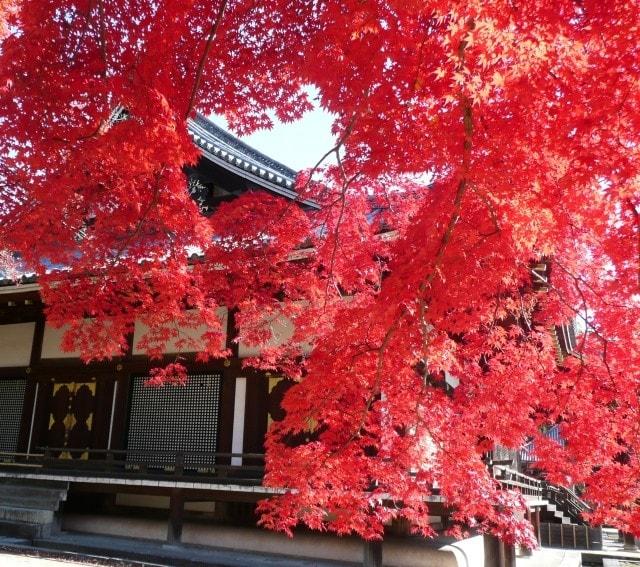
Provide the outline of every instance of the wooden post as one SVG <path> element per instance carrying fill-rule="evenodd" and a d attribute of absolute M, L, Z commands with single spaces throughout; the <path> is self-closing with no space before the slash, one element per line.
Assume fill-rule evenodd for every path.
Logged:
<path fill-rule="evenodd" d="M 44 448 L 43 460 L 44 466 L 45 468 L 51 466 L 52 459 L 51 454 L 50 448 L 48 446 Z"/>
<path fill-rule="evenodd" d="M 589 549 L 591 548 L 590 543 L 589 531 L 587 525 L 584 525 L 585 537 L 586 544 L 586 548 Z"/>
<path fill-rule="evenodd" d="M 624 536 L 624 550 L 627 551 L 636 551 L 637 547 L 634 535 L 629 533 L 625 533 Z"/>
<path fill-rule="evenodd" d="M 441 516 L 441 528 L 443 531 L 447 530 L 449 526 L 450 510 L 450 509 L 444 506 L 443 505 Z"/>
<path fill-rule="evenodd" d="M 507 567 L 516 567 L 516 550 L 514 545 L 508 545 L 510 546 L 505 546 L 507 550 Z"/>
<path fill-rule="evenodd" d="M 588 528 L 589 538 L 589 545 L 590 549 L 601 550 L 603 546 L 602 529 L 599 527 L 595 528 L 593 527 Z"/>
<path fill-rule="evenodd" d="M 534 527 L 538 543 L 540 546 L 542 545 L 541 534 L 540 509 L 541 508 L 536 508 L 534 514 Z"/>
<path fill-rule="evenodd" d="M 382 559 L 382 540 L 370 541 L 365 540 L 363 543 L 363 567 L 382 567 L 383 564 Z"/>
<path fill-rule="evenodd" d="M 179 477 L 184 476 L 184 467 L 185 457 L 183 452 L 177 451 L 175 457 L 175 463 L 174 474 Z"/>
<path fill-rule="evenodd" d="M 516 567 L 516 559 L 515 546 L 506 544 L 500 540 L 498 549 L 499 551 L 498 563 L 499 567 Z"/>
<path fill-rule="evenodd" d="M 184 512 L 184 497 L 181 489 L 171 489 L 170 506 L 168 526 L 167 537 L 167 542 L 170 544 L 177 544 L 181 542 Z"/>
<path fill-rule="evenodd" d="M 114 457 L 113 453 L 109 450 L 108 450 L 105 456 L 106 463 L 105 463 L 107 471 L 113 471 L 115 468 Z"/>
<path fill-rule="evenodd" d="M 528 522 L 531 523 L 532 527 L 535 532 L 535 528 L 533 516 L 531 510 L 527 508 L 525 512 L 525 516 Z M 519 553 L 522 556 L 529 556 L 533 555 L 533 550 L 523 546 L 520 546 Z"/>

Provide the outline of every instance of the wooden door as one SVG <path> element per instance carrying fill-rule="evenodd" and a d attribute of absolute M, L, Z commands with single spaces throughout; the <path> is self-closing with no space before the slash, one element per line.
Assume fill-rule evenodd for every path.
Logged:
<path fill-rule="evenodd" d="M 93 435 L 94 417 L 96 405 L 96 380 L 87 381 L 69 382 L 56 381 L 52 385 L 47 406 L 48 419 L 43 445 L 54 448 L 62 448 L 54 455 L 64 459 L 85 459 L 89 456 L 85 451 L 93 446 Z"/>

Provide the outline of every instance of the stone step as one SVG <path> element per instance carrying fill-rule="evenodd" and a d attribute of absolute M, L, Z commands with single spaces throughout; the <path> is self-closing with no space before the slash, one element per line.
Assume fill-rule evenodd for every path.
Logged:
<path fill-rule="evenodd" d="M 69 483 L 65 481 L 60 481 L 27 477 L 16 477 L 5 474 L 0 476 L 0 486 L 6 485 L 17 486 L 36 486 L 40 488 L 55 489 L 63 491 L 68 490 Z"/>
<path fill-rule="evenodd" d="M 18 507 L 0 506 L 0 520 L 12 521 L 13 522 L 35 524 L 45 524 L 53 522 L 54 516 L 54 512 L 50 510 L 43 510 L 28 508 Z"/>
<path fill-rule="evenodd" d="M 60 507 L 61 500 L 58 495 L 42 497 L 37 496 L 6 495 L 2 495 L 0 498 L 0 506 L 18 507 L 31 509 L 57 511 Z"/>
<path fill-rule="evenodd" d="M 0 534 L 31 539 L 46 537 L 51 534 L 56 524 L 55 512 L 59 509 L 61 501 L 66 500 L 69 483 L 36 479 L 18 478 L 5 477 L 0 478 Z"/>
<path fill-rule="evenodd" d="M 259 567 L 357 567 L 362 564 L 341 561 L 321 560 L 275 554 L 266 551 L 261 553 L 231 549 L 218 549 L 210 547 L 185 545 L 166 545 L 166 542 L 89 534 L 62 532 L 54 536 L 35 540 L 34 545 L 38 549 L 57 550 L 110 558 L 113 561 L 139 561 L 148 566 L 213 567 L 242 567 L 246 566 Z"/>
<path fill-rule="evenodd" d="M 0 534 L 4 536 L 9 536 L 34 540 L 40 538 L 50 537 L 53 530 L 53 524 L 52 522 L 45 524 L 36 524 L 24 522 L 17 522 L 9 520 L 0 520 Z"/>
<path fill-rule="evenodd" d="M 7 498 L 17 498 L 34 499 L 41 498 L 47 500 L 53 499 L 66 500 L 67 489 L 63 489 L 46 487 L 42 487 L 38 484 L 34 483 L 30 485 L 19 484 L 15 485 L 4 483 L 0 485 L 0 504 Z"/>

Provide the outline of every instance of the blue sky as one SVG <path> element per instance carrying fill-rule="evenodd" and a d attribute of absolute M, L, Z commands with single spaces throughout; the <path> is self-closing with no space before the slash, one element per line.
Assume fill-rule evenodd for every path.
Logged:
<path fill-rule="evenodd" d="M 332 116 L 318 107 L 312 111 L 304 115 L 302 119 L 294 123 L 284 124 L 276 120 L 273 130 L 261 130 L 249 136 L 240 137 L 243 141 L 258 150 L 292 168 L 298 170 L 314 166 L 321 157 L 335 145 L 331 131 Z M 209 117 L 213 122 L 228 130 L 224 117 L 214 115 Z"/>

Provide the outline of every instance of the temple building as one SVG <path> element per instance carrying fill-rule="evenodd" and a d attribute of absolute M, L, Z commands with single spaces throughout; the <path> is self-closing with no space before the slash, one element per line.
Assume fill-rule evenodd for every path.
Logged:
<path fill-rule="evenodd" d="M 262 485 L 264 437 L 270 422 L 281 416 L 280 402 L 287 386 L 278 376 L 242 368 L 242 359 L 258 354 L 253 346 L 233 341 L 233 321 L 224 308 L 219 313 L 227 328 L 226 341 L 235 356 L 223 361 L 197 362 L 194 354 L 170 345 L 168 354 L 183 356 L 190 375 L 187 384 L 151 388 L 143 386 L 153 363 L 133 345 L 144 329 L 136 325 L 129 354 L 110 361 L 85 365 L 75 353 L 60 349 L 61 332 L 46 323 L 36 280 L 25 278 L 20 284 L 0 279 L 0 532 L 15 534 L 51 544 L 51 534 L 61 530 L 125 536 L 228 548 L 241 547 L 250 551 L 372 565 L 379 564 L 379 551 L 354 538 L 335 538 L 302 530 L 292 540 L 256 529 L 255 503 L 271 492 Z M 287 199 L 297 199 L 294 171 L 241 142 L 200 115 L 188 124 L 194 144 L 202 151 L 202 159 L 189 174 L 189 190 L 205 214 L 220 203 L 250 190 L 263 190 Z M 497 452 L 486 459 L 496 478 L 507 487 L 521 489 L 529 503 L 528 513 L 542 543 L 572 542 L 573 548 L 598 546 L 598 533 L 582 523 L 578 514 L 586 508 L 579 498 L 526 474 L 525 463 L 533 458 L 531 446 L 518 454 Z M 407 535 L 402 526 L 390 526 L 384 545 L 385 565 L 456 565 L 460 557 L 478 555 L 477 565 L 513 565 L 512 551 L 481 535 L 461 542 L 427 542 Z M 447 527 L 447 506 L 436 498 L 431 504 L 435 529 Z M 284 320 L 274 327 L 272 345 L 288 340 L 293 334 L 292 322 Z M 560 334 L 560 348 L 568 351 L 576 341 L 569 328 Z M 299 207 L 316 208 L 315 202 L 300 199 Z"/>

